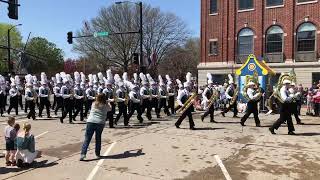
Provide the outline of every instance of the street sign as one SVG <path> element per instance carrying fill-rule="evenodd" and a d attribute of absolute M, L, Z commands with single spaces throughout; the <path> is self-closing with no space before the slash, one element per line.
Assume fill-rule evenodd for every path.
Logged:
<path fill-rule="evenodd" d="M 109 32 L 96 32 L 92 35 L 95 37 L 99 37 L 108 36 L 109 34 Z"/>

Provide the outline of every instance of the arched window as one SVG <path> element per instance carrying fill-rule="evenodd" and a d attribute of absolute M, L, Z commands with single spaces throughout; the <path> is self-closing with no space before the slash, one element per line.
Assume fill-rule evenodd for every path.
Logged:
<path fill-rule="evenodd" d="M 315 51 L 315 47 L 316 31 L 316 27 L 311 23 L 304 23 L 300 25 L 297 31 L 297 51 L 300 52 L 306 52 Z"/>
<path fill-rule="evenodd" d="M 239 33 L 238 38 L 238 55 L 246 55 L 253 54 L 253 45 L 254 33 L 251 29 L 247 28 L 243 28 Z"/>
<path fill-rule="evenodd" d="M 266 53 L 278 53 L 283 52 L 283 31 L 281 27 L 277 26 L 273 26 L 269 28 L 266 35 Z"/>

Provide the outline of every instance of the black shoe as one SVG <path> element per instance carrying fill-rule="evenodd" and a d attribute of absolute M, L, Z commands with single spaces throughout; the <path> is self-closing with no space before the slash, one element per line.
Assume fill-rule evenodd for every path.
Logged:
<path fill-rule="evenodd" d="M 114 126 L 110 126 L 109 128 L 116 128 Z"/>
<path fill-rule="evenodd" d="M 117 121 L 115 121 L 114 124 L 117 125 Z"/>
<path fill-rule="evenodd" d="M 22 168 L 24 167 L 23 161 L 20 159 L 18 159 L 16 165 L 17 167 Z"/>
<path fill-rule="evenodd" d="M 50 115 L 46 117 L 48 118 L 53 118 L 50 116 Z"/>
<path fill-rule="evenodd" d="M 274 129 L 270 127 L 269 130 L 271 133 L 272 134 L 276 134 L 274 131 Z"/>
<path fill-rule="evenodd" d="M 296 124 L 300 125 L 304 125 L 306 123 L 299 122 Z"/>
<path fill-rule="evenodd" d="M 256 127 L 261 127 L 261 124 L 257 124 Z"/>
<path fill-rule="evenodd" d="M 180 128 L 179 125 L 175 124 L 176 128 L 179 129 Z"/>
<path fill-rule="evenodd" d="M 201 120 L 203 123 L 204 119 L 204 116 L 201 116 Z"/>
<path fill-rule="evenodd" d="M 217 123 L 217 121 L 213 120 L 209 121 L 212 123 Z"/>
<path fill-rule="evenodd" d="M 291 132 L 288 132 L 288 135 L 296 135 L 293 131 L 289 131 Z"/>
<path fill-rule="evenodd" d="M 75 124 L 71 121 L 69 121 L 69 124 Z"/>
<path fill-rule="evenodd" d="M 61 116 L 60 121 L 62 124 L 63 122 L 63 120 Z"/>
<path fill-rule="evenodd" d="M 236 115 L 234 115 L 233 118 L 240 118 Z"/>
<path fill-rule="evenodd" d="M 27 119 L 30 119 L 30 116 L 27 116 Z"/>
<path fill-rule="evenodd" d="M 247 126 L 243 123 L 245 122 L 240 122 L 241 126 Z"/>
<path fill-rule="evenodd" d="M 190 127 L 190 130 L 195 130 L 195 127 Z"/>
<path fill-rule="evenodd" d="M 225 117 L 225 113 L 223 112 L 221 112 L 222 116 Z"/>

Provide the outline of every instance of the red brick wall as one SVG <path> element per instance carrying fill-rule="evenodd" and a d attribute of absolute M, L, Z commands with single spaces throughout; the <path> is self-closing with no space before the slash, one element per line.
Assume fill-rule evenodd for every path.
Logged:
<path fill-rule="evenodd" d="M 297 5 L 295 0 L 284 0 L 284 7 L 272 8 L 266 8 L 265 5 L 266 0 L 254 0 L 254 10 L 245 12 L 238 12 L 237 7 L 239 3 L 235 0 L 218 0 L 218 14 L 213 16 L 209 14 L 210 0 L 201 0 L 201 46 L 202 44 L 201 59 L 202 62 L 234 62 L 235 54 L 237 50 L 237 35 L 240 30 L 246 26 L 254 31 L 255 35 L 254 42 L 254 51 L 256 56 L 260 56 L 264 54 L 265 44 L 265 40 L 264 36 L 269 27 L 275 24 L 281 26 L 285 34 L 284 37 L 284 54 L 286 59 L 293 59 L 293 50 L 295 46 L 293 42 L 295 42 L 295 32 L 299 25 L 305 21 L 305 17 L 308 16 L 309 21 L 315 24 L 319 32 L 320 30 L 320 2 L 302 5 Z M 219 49 L 219 54 L 216 56 L 208 56 L 209 48 L 209 39 L 218 39 Z M 317 46 L 318 58 L 320 55 L 320 34 L 317 34 Z"/>

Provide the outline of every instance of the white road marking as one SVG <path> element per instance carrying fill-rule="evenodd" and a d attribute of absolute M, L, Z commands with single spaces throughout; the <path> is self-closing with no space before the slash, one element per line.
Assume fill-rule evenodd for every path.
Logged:
<path fill-rule="evenodd" d="M 227 180 L 232 180 L 228 172 L 222 162 L 219 156 L 217 155 L 214 156 L 223 173 L 226 179 Z"/>
<path fill-rule="evenodd" d="M 37 138 L 38 138 L 48 133 L 50 131 L 46 131 L 42 133 L 34 137 Z"/>
<path fill-rule="evenodd" d="M 19 121 L 14 121 L 17 123 L 25 122 L 29 120 L 17 120 Z M 7 122 L 3 123 L 0 124 L 4 125 L 7 125 Z"/>
<path fill-rule="evenodd" d="M 104 160 L 105 159 L 100 159 L 97 164 L 94 168 L 89 175 L 86 180 L 93 180 L 93 179 L 95 175 L 98 171 L 98 170 L 102 164 Z M 117 142 L 113 142 L 107 150 L 103 155 L 103 156 L 107 156 L 110 152 L 113 147 L 116 143 Z"/>

